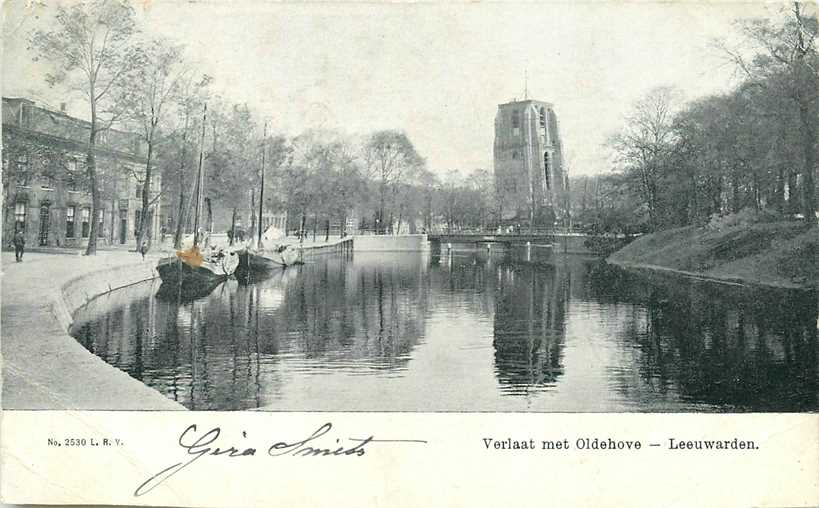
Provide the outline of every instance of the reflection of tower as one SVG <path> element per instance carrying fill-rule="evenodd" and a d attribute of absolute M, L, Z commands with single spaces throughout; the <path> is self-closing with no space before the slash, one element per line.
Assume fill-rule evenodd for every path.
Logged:
<path fill-rule="evenodd" d="M 566 274 L 554 269 L 542 270 L 526 265 L 508 265 L 498 268 L 501 290 L 496 295 L 495 301 L 494 340 L 496 374 L 501 385 L 509 386 L 512 393 L 524 393 L 531 388 L 554 383 L 563 372 L 562 358 L 565 339 L 565 314 L 568 297 L 564 284 Z"/>
<path fill-rule="evenodd" d="M 557 118 L 550 103 L 528 99 L 499 105 L 495 120 L 494 160 L 495 182 L 500 203 L 503 221 L 528 223 L 531 217 L 536 224 L 545 226 L 552 225 L 554 220 L 563 217 L 563 204 L 567 177 L 563 162 L 562 145 L 558 130 Z"/>

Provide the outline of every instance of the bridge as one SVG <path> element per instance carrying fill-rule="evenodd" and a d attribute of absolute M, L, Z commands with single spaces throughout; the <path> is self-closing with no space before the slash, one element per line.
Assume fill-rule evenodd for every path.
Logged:
<path fill-rule="evenodd" d="M 518 233 L 502 233 L 498 234 L 490 233 L 432 233 L 427 236 L 434 249 L 451 244 L 502 244 L 507 246 L 514 245 L 529 245 L 542 247 L 547 246 L 552 248 L 555 252 L 570 253 L 581 253 L 588 254 L 593 252 L 586 246 L 586 239 L 597 238 L 583 233 L 550 231 L 548 232 Z"/>

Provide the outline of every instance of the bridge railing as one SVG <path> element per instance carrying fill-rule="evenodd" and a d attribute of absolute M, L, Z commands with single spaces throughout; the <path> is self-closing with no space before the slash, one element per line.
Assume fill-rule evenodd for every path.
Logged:
<path fill-rule="evenodd" d="M 513 229 L 504 228 L 499 231 L 498 229 L 487 229 L 483 230 L 479 229 L 466 229 L 449 231 L 443 230 L 434 230 L 428 233 L 432 236 L 551 236 L 555 235 L 570 236 L 584 236 L 588 233 L 578 228 L 535 228 L 531 229 L 527 228 Z"/>

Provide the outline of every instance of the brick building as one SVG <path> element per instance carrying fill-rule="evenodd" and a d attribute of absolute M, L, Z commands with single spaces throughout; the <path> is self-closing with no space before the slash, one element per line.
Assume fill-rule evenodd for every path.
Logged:
<path fill-rule="evenodd" d="M 532 215 L 536 226 L 550 226 L 566 217 L 566 204 L 568 180 L 564 164 L 561 141 L 558 130 L 558 122 L 551 103 L 528 99 L 499 105 L 495 120 L 494 163 L 495 182 L 503 223 L 529 224 Z"/>
<path fill-rule="evenodd" d="M 102 205 L 95 217 L 91 217 L 91 199 L 85 168 L 87 143 L 90 130 L 88 122 L 37 105 L 29 99 L 2 97 L 3 232 L 3 237 L 9 241 L 17 229 L 25 232 L 28 246 L 59 246 L 80 247 L 87 244 L 92 219 L 98 221 L 98 244 L 134 244 L 138 224 L 142 216 L 142 185 L 140 181 L 146 166 L 146 147 L 137 134 L 109 129 L 98 134 L 96 149 L 96 162 Z M 159 237 L 159 196 L 161 187 L 161 174 L 153 172 L 150 198 L 153 202 L 148 214 L 152 223 L 152 239 Z"/>

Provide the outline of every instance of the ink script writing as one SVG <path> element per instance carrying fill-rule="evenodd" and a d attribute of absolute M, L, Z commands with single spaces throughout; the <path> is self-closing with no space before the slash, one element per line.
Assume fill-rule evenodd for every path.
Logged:
<path fill-rule="evenodd" d="M 256 447 L 245 444 L 228 446 L 221 442 L 222 429 L 218 427 L 212 428 L 206 432 L 200 433 L 196 424 L 189 425 L 179 436 L 178 444 L 185 454 L 181 460 L 161 470 L 143 482 L 134 492 L 135 497 L 145 495 L 177 474 L 206 457 L 220 457 L 224 460 L 240 460 L 261 455 L 273 458 L 282 457 L 361 457 L 365 455 L 369 446 L 374 443 L 415 443 L 426 444 L 425 440 L 407 439 L 376 439 L 373 435 L 363 438 L 334 438 L 328 435 L 334 426 L 328 421 L 306 437 L 293 440 L 276 441 L 261 448 L 261 454 Z M 243 439 L 247 440 L 247 433 L 243 430 L 242 435 Z"/>

